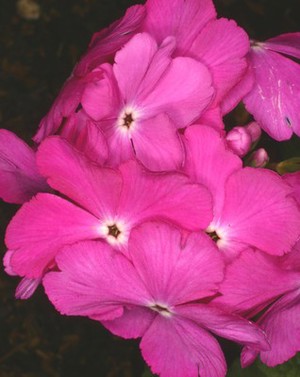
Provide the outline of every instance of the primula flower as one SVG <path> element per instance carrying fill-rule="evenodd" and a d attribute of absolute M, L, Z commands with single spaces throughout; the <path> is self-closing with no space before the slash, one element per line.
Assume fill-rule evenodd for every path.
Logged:
<path fill-rule="evenodd" d="M 48 136 L 59 132 L 59 128 L 63 125 L 64 120 L 69 118 L 80 106 L 80 102 L 82 97 L 82 94 L 88 82 L 102 78 L 102 73 L 98 71 L 96 72 L 92 72 L 83 77 L 78 77 L 71 74 L 71 75 L 64 84 L 63 87 L 55 100 L 51 108 L 44 118 L 40 122 L 38 131 L 33 139 L 38 144 Z"/>
<path fill-rule="evenodd" d="M 124 16 L 119 20 L 115 22 L 109 27 L 100 31 L 93 36 L 88 51 L 83 56 L 74 68 L 73 72 L 64 85 L 48 113 L 40 122 L 39 129 L 34 139 L 39 144 L 44 138 L 57 132 L 64 119 L 66 119 L 74 113 L 80 104 L 83 91 L 87 83 L 95 79 L 95 74 L 91 73 L 94 68 L 107 61 L 112 61 L 115 53 L 126 43 L 139 28 L 145 16 L 145 8 L 141 5 L 137 5 L 129 8 Z"/>
<path fill-rule="evenodd" d="M 205 302 L 205 298 L 214 294 L 223 278 L 223 260 L 213 242 L 203 233 L 192 233 L 183 241 L 180 231 L 162 223 L 147 223 L 137 227 L 132 231 L 129 242 L 128 251 L 131 260 L 111 249 L 109 245 L 99 242 L 82 242 L 64 249 L 56 256 L 59 272 L 51 272 L 45 276 L 43 283 L 48 297 L 62 314 L 87 316 L 101 322 L 114 334 L 127 338 L 142 338 L 140 345 L 142 355 L 153 371 L 163 377 L 198 377 L 224 377 L 226 372 L 226 363 L 220 347 L 210 332 L 231 340 L 251 346 L 259 350 L 269 348 L 262 332 L 250 322 L 242 318 L 225 312 Z"/>
<path fill-rule="evenodd" d="M 265 169 L 249 168 L 242 168 L 242 161 L 227 148 L 224 139 L 213 129 L 208 127 L 195 125 L 190 127 L 185 131 L 186 161 L 184 169 L 193 180 L 208 187 L 213 196 L 214 206 L 214 218 L 207 230 L 217 239 L 218 246 L 224 251 L 226 256 L 230 258 L 248 246 L 252 246 L 273 255 L 281 255 L 290 251 L 300 235 L 300 211 L 295 201 L 291 196 L 291 189 L 278 174 Z"/>
<path fill-rule="evenodd" d="M 87 51 L 81 58 L 74 68 L 74 75 L 82 77 L 104 62 L 113 62 L 113 58 L 116 52 L 131 39 L 133 35 L 137 33 L 143 23 L 147 11 L 143 5 L 135 5 L 128 8 L 124 16 L 120 19 L 114 22 L 108 27 L 94 34 L 90 43 Z"/>
<path fill-rule="evenodd" d="M 300 59 L 300 33 L 282 34 L 281 35 L 263 42 L 254 42 L 249 53 L 249 59 L 254 75 L 254 86 L 244 99 L 247 110 L 253 115 L 262 128 L 273 138 L 278 141 L 290 139 L 294 131 L 300 137 L 300 116 L 298 111 L 300 94 L 300 65 L 287 57 L 288 56 Z"/>
<path fill-rule="evenodd" d="M 199 117 L 211 100 L 214 92 L 211 82 L 211 76 L 205 65 L 193 59 L 186 57 L 171 58 L 177 41 L 172 37 L 167 38 L 158 46 L 152 36 L 146 33 L 141 33 L 134 36 L 121 50 L 116 53 L 114 66 L 103 64 L 98 69 L 103 72 L 104 78 L 87 85 L 82 97 L 82 105 L 87 114 L 96 121 L 103 131 L 107 141 L 109 150 L 108 164 L 115 166 L 136 156 L 146 167 L 152 170 L 172 170 L 181 167 L 184 155 L 177 129 L 186 127 Z"/>
<path fill-rule="evenodd" d="M 143 24 L 143 29 L 151 34 L 160 44 L 167 36 L 172 36 L 176 38 L 176 46 L 175 55 L 180 56 L 190 56 L 206 64 L 212 74 L 213 80 L 213 85 L 216 91 L 213 102 L 209 105 L 209 112 L 213 109 L 215 110 L 208 115 L 204 113 L 206 119 L 216 125 L 216 107 L 220 107 L 227 94 L 242 78 L 247 68 L 246 56 L 249 50 L 249 40 L 247 35 L 244 30 L 238 27 L 234 21 L 225 19 L 216 19 L 216 12 L 212 0 L 175 0 L 171 2 L 168 0 L 147 0 L 146 5 L 147 15 Z M 219 117 L 221 120 L 221 113 Z"/>
<path fill-rule="evenodd" d="M 245 347 L 242 353 L 242 366 L 249 366 L 259 354 L 262 361 L 269 366 L 273 366 L 283 363 L 300 351 L 300 330 L 299 326 L 300 312 L 300 242 L 298 242 L 290 253 L 282 257 L 273 257 L 265 255 L 257 251 L 250 250 L 244 253 L 227 268 L 225 279 L 220 288 L 222 296 L 217 298 L 215 302 L 223 308 L 250 318 L 265 310 L 258 318 L 257 323 L 265 332 L 271 349 L 259 351 L 249 347 Z"/>
<path fill-rule="evenodd" d="M 27 201 L 38 192 L 46 192 L 51 190 L 46 181 L 39 173 L 36 165 L 35 152 L 24 141 L 20 139 L 13 133 L 2 128 L 0 131 L 0 196 L 5 202 L 12 203 L 21 204 Z"/>
<path fill-rule="evenodd" d="M 6 236 L 6 244 L 13 253 L 10 259 L 11 267 L 16 274 L 30 278 L 39 278 L 51 264 L 58 250 L 64 245 L 87 239 L 103 239 L 124 251 L 132 227 L 147 219 L 160 218 L 191 231 L 205 229 L 212 218 L 210 193 L 201 185 L 191 183 L 187 176 L 180 173 L 152 173 L 147 171 L 134 161 L 121 165 L 118 170 L 99 167 L 77 151 L 70 144 L 56 136 L 44 140 L 39 149 L 37 159 L 41 173 L 48 178 L 49 185 L 62 194 L 66 199 L 50 194 L 39 194 L 19 210 L 8 226 Z"/>

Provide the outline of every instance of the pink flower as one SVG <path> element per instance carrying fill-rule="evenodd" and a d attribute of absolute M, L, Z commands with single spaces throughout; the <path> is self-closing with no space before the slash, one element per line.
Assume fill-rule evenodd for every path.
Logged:
<path fill-rule="evenodd" d="M 208 187 L 213 196 L 214 206 L 214 218 L 207 230 L 218 239 L 217 244 L 224 251 L 226 256 L 231 258 L 248 246 L 252 246 L 273 255 L 281 255 L 290 251 L 297 240 L 300 232 L 300 212 L 294 199 L 290 197 L 291 189 L 278 174 L 265 169 L 251 168 L 242 168 L 242 161 L 227 148 L 224 140 L 216 131 L 211 128 L 203 126 L 191 126 L 185 131 L 186 161 L 184 169 L 193 180 Z"/>
<path fill-rule="evenodd" d="M 222 296 L 217 298 L 215 302 L 223 308 L 238 314 L 245 315 L 250 318 L 262 312 L 257 323 L 265 333 L 270 344 L 270 349 L 259 351 L 249 347 L 244 348 L 241 358 L 243 367 L 250 365 L 259 354 L 262 361 L 269 366 L 274 366 L 283 363 L 300 351 L 300 330 L 299 326 L 300 312 L 300 244 L 299 240 L 292 251 L 284 257 L 273 257 L 264 255 L 258 251 L 250 250 L 244 253 L 227 268 L 225 279 L 221 286 Z"/>
<path fill-rule="evenodd" d="M 145 7 L 142 5 L 135 5 L 128 8 L 124 16 L 120 19 L 111 24 L 108 28 L 101 30 L 93 35 L 91 42 L 87 51 L 81 58 L 74 69 L 74 75 L 82 77 L 104 62 L 113 62 L 113 58 L 116 52 L 125 45 L 140 28 L 145 17 Z"/>
<path fill-rule="evenodd" d="M 44 118 L 40 122 L 38 131 L 33 139 L 38 144 L 48 136 L 57 133 L 64 120 L 68 118 L 80 107 L 80 103 L 84 89 L 87 83 L 94 80 L 98 79 L 103 76 L 101 72 L 97 71 L 98 72 L 92 72 L 83 77 L 79 77 L 72 75 L 68 78 L 54 102 L 51 108 Z"/>
<path fill-rule="evenodd" d="M 15 134 L 2 128 L 0 131 L 0 196 L 5 202 L 12 203 L 21 204 L 29 200 L 34 195 L 39 192 L 46 192 L 51 190 L 46 181 L 39 173 L 36 164 L 35 152 L 22 140 L 18 138 Z"/>
<path fill-rule="evenodd" d="M 13 253 L 11 257 L 11 267 L 16 274 L 30 278 L 39 278 L 53 262 L 56 254 L 61 247 L 81 240 L 101 238 L 124 251 L 132 228 L 143 221 L 154 218 L 163 219 L 191 231 L 206 228 L 212 218 L 211 207 L 211 196 L 207 189 L 197 184 L 190 183 L 188 177 L 179 173 L 151 173 L 142 168 L 138 163 L 131 161 L 120 166 L 118 170 L 99 167 L 74 149 L 65 141 L 56 136 L 46 139 L 38 151 L 38 164 L 43 175 L 47 177 L 50 186 L 62 194 L 65 198 L 50 194 L 39 194 L 19 210 L 8 226 L 6 236 L 6 244 Z"/>
<path fill-rule="evenodd" d="M 145 10 L 143 6 L 138 5 L 129 8 L 124 16 L 107 28 L 95 34 L 93 37 L 88 50 L 76 65 L 71 75 L 64 85 L 47 115 L 40 121 L 39 129 L 34 138 L 36 142 L 40 143 L 44 138 L 57 132 L 64 119 L 66 119 L 70 116 L 75 113 L 77 108 L 80 104 L 83 91 L 87 83 L 94 80 L 95 74 L 90 72 L 99 65 L 108 61 L 112 61 L 115 53 L 128 41 L 140 26 L 145 16 Z"/>
<path fill-rule="evenodd" d="M 56 258 L 60 272 L 51 272 L 44 277 L 45 290 L 50 300 L 62 314 L 87 316 L 99 321 L 113 333 L 126 338 L 142 338 L 140 345 L 142 355 L 153 371 L 163 377 L 198 377 L 224 377 L 226 372 L 226 364 L 220 347 L 210 332 L 231 340 L 248 345 L 260 350 L 268 347 L 262 332 L 250 322 L 240 317 L 228 313 L 206 303 L 204 299 L 215 294 L 223 277 L 223 263 L 222 258 L 212 241 L 204 233 L 191 234 L 183 241 L 178 230 L 163 223 L 148 223 L 139 226 L 133 230 L 129 242 L 129 250 L 130 260 L 101 242 L 88 242 L 76 244 L 61 251 Z"/>
<path fill-rule="evenodd" d="M 249 54 L 249 59 L 254 75 L 254 86 L 244 99 L 247 110 L 253 115 L 262 128 L 273 138 L 278 141 L 290 139 L 294 131 L 300 137 L 300 117 L 298 109 L 299 104 L 298 100 L 300 96 L 300 65 L 283 55 L 300 58 L 300 33 L 292 33 L 290 34 L 284 34 L 261 43 L 254 43 Z"/>
<path fill-rule="evenodd" d="M 87 114 L 98 123 L 106 138 L 109 149 L 108 164 L 115 167 L 120 163 L 136 157 L 148 168 L 152 170 L 169 170 L 178 169 L 183 163 L 184 155 L 177 129 L 186 127 L 199 117 L 211 100 L 214 92 L 211 82 L 211 76 L 206 66 L 196 60 L 186 57 L 171 58 L 177 41 L 172 37 L 166 38 L 159 47 L 152 36 L 146 33 L 141 33 L 134 36 L 116 55 L 113 67 L 106 63 L 98 68 L 103 71 L 104 78 L 87 85 L 82 98 L 82 105 Z"/>
<path fill-rule="evenodd" d="M 216 13 L 212 0 L 175 0 L 171 2 L 168 0 L 147 0 L 146 5 L 147 14 L 143 26 L 144 30 L 151 34 L 159 44 L 167 37 L 172 36 L 176 38 L 176 47 L 175 54 L 178 56 L 190 56 L 206 64 L 212 75 L 213 81 L 213 85 L 216 91 L 213 102 L 208 106 L 215 111 L 219 108 L 232 88 L 239 83 L 246 71 L 247 67 L 246 56 L 249 50 L 249 40 L 247 35 L 244 30 L 238 27 L 234 21 L 225 19 L 216 19 Z M 217 125 L 214 118 L 209 124 L 210 125 L 221 127 L 222 122 Z M 202 125 L 208 123 L 201 121 Z"/>
<path fill-rule="evenodd" d="M 148 0 L 146 3 L 146 8 L 147 14 L 143 25 L 143 29 L 154 37 L 159 44 L 168 36 L 174 36 L 176 39 L 176 54 L 181 56 L 190 54 L 188 53 L 194 41 L 198 36 L 201 31 L 208 22 L 216 19 L 217 14 L 212 0 L 175 0 L 171 2 L 167 0 Z"/>

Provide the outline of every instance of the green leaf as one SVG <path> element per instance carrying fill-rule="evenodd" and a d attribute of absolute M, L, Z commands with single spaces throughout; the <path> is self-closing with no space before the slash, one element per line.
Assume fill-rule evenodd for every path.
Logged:
<path fill-rule="evenodd" d="M 291 173 L 296 172 L 300 170 L 300 157 L 294 157 L 287 160 L 281 162 L 277 164 L 276 169 L 279 174 Z"/>

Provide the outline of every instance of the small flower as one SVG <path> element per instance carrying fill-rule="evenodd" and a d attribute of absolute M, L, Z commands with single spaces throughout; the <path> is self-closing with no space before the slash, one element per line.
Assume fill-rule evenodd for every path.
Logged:
<path fill-rule="evenodd" d="M 184 159 L 184 152 L 177 130 L 190 125 L 194 120 L 198 118 L 210 102 L 214 93 L 210 72 L 204 64 L 189 57 L 171 57 L 177 41 L 172 37 L 168 37 L 159 45 L 149 33 L 138 33 L 121 50 L 116 53 L 114 66 L 106 64 L 99 67 L 103 74 L 103 78 L 87 85 L 82 97 L 82 105 L 87 114 L 98 123 L 106 138 L 109 150 L 108 162 L 109 166 L 116 166 L 120 163 L 136 157 L 150 170 L 173 170 L 181 167 Z"/>

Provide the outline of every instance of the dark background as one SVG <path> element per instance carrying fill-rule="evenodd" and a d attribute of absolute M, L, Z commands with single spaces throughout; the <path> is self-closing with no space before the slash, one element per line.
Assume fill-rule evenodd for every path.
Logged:
<path fill-rule="evenodd" d="M 40 119 L 46 113 L 64 81 L 68 76 L 79 57 L 85 50 L 92 34 L 123 15 L 125 8 L 137 2 L 126 0 L 51 0 L 37 1 L 40 7 L 40 13 L 36 19 L 26 19 L 26 14 L 17 10 L 17 0 L 0 0 L 0 127 L 12 130 L 29 142 L 36 130 Z M 28 301 L 15 300 L 13 295 L 18 280 L 6 276 L 1 270 L 0 275 L 0 377 L 142 377 L 145 366 L 139 354 L 138 342 L 126 341 L 111 335 L 97 323 L 86 319 L 60 316 L 47 301 L 41 289 Z M 214 0 L 219 16 L 234 18 L 249 34 L 251 38 L 261 40 L 286 32 L 300 31 L 300 0 Z M 299 139 L 294 138 L 292 142 L 279 143 L 271 143 L 271 155 L 278 160 L 294 156 L 300 149 Z M 3 238 L 4 230 L 17 206 L 1 205 L 0 220 L 1 228 L 2 256 L 4 252 Z M 238 111 L 229 119 L 237 123 L 244 120 L 244 113 Z"/>

